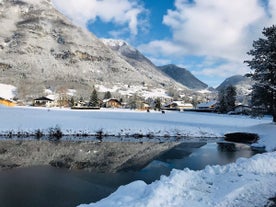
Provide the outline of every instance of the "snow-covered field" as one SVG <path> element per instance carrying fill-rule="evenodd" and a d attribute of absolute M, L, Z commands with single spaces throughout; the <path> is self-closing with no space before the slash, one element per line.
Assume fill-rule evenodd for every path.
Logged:
<path fill-rule="evenodd" d="M 161 112 L 151 111 L 150 113 L 143 111 L 106 109 L 102 109 L 98 111 L 87 111 L 52 108 L 15 107 L 11 108 L 0 106 L 1 123 L 0 126 L 0 134 L 4 134 L 13 131 L 14 133 L 21 132 L 33 132 L 38 129 L 46 132 L 51 127 L 59 126 L 65 135 L 81 133 L 96 134 L 100 129 L 105 134 L 117 136 L 124 136 L 136 134 L 143 135 L 165 136 L 164 137 L 174 136 L 195 137 L 222 137 L 225 133 L 234 132 L 251 132 L 258 133 L 262 139 L 258 143 L 264 146 L 270 151 L 276 148 L 276 139 L 274 139 L 276 132 L 276 127 L 272 122 L 271 117 L 266 117 L 262 119 L 253 119 L 246 116 L 237 116 L 221 115 L 209 113 L 183 112 L 167 112 L 163 115 Z"/>
<path fill-rule="evenodd" d="M 101 129 L 106 134 L 120 136 L 137 133 L 146 135 L 151 134 L 157 136 L 220 137 L 229 132 L 254 132 L 260 135 L 259 145 L 265 146 L 268 153 L 255 156 L 249 159 L 240 159 L 235 163 L 224 166 L 209 166 L 200 171 L 193 171 L 188 169 L 180 170 L 172 170 L 170 177 L 162 177 L 160 180 L 148 185 L 141 181 L 137 181 L 121 187 L 114 193 L 107 198 L 95 204 L 91 204 L 88 206 L 114 206 L 118 207 L 131 206 L 146 206 L 150 207 L 169 206 L 190 206 L 194 207 L 223 206 L 258 206 L 262 206 L 267 202 L 268 198 L 276 195 L 276 152 L 272 152 L 276 147 L 276 125 L 272 123 L 271 117 L 265 117 L 262 119 L 254 119 L 244 116 L 236 116 L 222 115 L 207 113 L 185 112 L 167 112 L 164 114 L 153 111 L 149 113 L 137 111 L 123 110 L 75 111 L 63 109 L 50 109 L 40 108 L 18 107 L 9 108 L 0 106 L 0 114 L 1 118 L 0 129 L 1 134 L 6 133 L 11 130 L 15 132 L 25 131 L 32 132 L 38 129 L 46 131 L 51 127 L 59 126 L 64 134 L 71 134 L 81 132 L 85 132 L 94 134 Z"/>

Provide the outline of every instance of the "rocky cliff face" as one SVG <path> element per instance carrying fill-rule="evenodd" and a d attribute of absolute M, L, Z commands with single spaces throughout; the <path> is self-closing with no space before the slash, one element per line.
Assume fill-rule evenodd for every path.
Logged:
<path fill-rule="evenodd" d="M 162 86 L 172 84 L 169 78 L 156 78 L 154 71 L 148 73 L 146 68 L 142 71 L 119 56 L 115 53 L 92 34 L 84 29 L 75 26 L 54 8 L 50 0 L 0 0 L 0 35 L 0 83 L 12 84 L 17 87 L 17 96 L 21 98 L 43 93 L 44 89 L 50 89 L 54 91 L 69 88 L 75 89 L 80 93 L 91 93 L 91 88 L 96 84 L 100 85 L 111 86 L 114 84 L 122 84 L 140 85 L 144 82 L 150 86 Z"/>

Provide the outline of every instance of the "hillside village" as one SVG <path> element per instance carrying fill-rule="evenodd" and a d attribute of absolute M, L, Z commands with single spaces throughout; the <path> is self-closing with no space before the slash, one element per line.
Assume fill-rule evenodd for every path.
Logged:
<path fill-rule="evenodd" d="M 160 111 L 170 110 L 179 111 L 185 111 L 214 112 L 218 112 L 219 103 L 217 99 L 217 92 L 208 93 L 201 97 L 200 96 L 182 97 L 175 98 L 168 96 L 145 97 L 137 96 L 136 94 L 132 95 L 133 94 L 122 96 L 113 96 L 110 91 L 104 92 L 98 92 L 95 88 L 89 98 L 78 97 L 74 96 L 75 91 L 71 90 L 63 91 L 63 93 L 55 94 L 48 90 L 47 90 L 43 96 L 33 98 L 28 101 L 22 101 L 15 98 L 11 99 L 1 97 L 1 92 L 0 95 L 0 104 L 10 107 L 19 106 L 41 107 L 50 108 L 69 108 L 73 110 L 99 110 L 102 108 L 127 109 L 151 112 L 151 110 Z M 240 103 L 237 99 L 235 107 L 229 114 L 249 114 L 251 110 L 249 105 Z M 195 102 L 194 98 L 198 98 Z"/>

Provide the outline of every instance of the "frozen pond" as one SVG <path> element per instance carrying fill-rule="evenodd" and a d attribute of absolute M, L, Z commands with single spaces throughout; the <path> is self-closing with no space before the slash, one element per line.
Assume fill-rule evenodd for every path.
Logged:
<path fill-rule="evenodd" d="M 120 185 L 124 185 L 136 180 L 143 180 L 148 183 L 150 183 L 160 178 L 161 175 L 168 175 L 173 168 L 182 169 L 187 167 L 194 170 L 203 169 L 206 165 L 225 164 L 233 162 L 240 157 L 250 157 L 256 153 L 252 151 L 248 147 L 239 145 L 238 149 L 234 151 L 221 147 L 215 143 L 184 143 L 174 148 L 153 160 L 152 162 L 142 169 L 131 169 L 116 173 L 95 173 L 78 170 L 69 170 L 43 166 L 26 168 L 22 168 L 0 171 L 0 202 L 1 206 L 10 207 L 27 207 L 31 206 L 50 207 L 67 207 L 76 206 L 82 203 L 89 203 L 97 201 L 115 191 Z"/>

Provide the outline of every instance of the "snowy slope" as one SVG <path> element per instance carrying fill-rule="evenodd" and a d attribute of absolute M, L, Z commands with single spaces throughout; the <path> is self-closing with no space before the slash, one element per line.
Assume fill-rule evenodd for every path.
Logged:
<path fill-rule="evenodd" d="M 130 45 L 126 42 L 122 40 L 108 39 L 101 39 L 102 42 L 111 49 L 123 59 L 136 69 L 138 71 L 146 77 L 150 79 L 153 79 L 166 85 L 168 82 L 173 81 L 177 87 L 181 89 L 186 88 L 186 86 L 178 82 L 174 81 L 171 77 L 166 75 L 165 73 L 161 73 L 159 69 L 147 58 L 138 50 Z"/>
<path fill-rule="evenodd" d="M 5 84 L 1 84 L 0 82 L 0 97 L 4 98 L 5 99 L 9 99 L 9 100 L 13 98 L 14 98 L 16 89 L 16 87 L 11 85 Z"/>
<path fill-rule="evenodd" d="M 239 102 L 247 105 L 249 104 L 248 100 L 249 96 L 252 91 L 252 88 L 254 84 L 254 81 L 250 78 L 245 76 L 239 75 L 234 75 L 224 80 L 216 89 L 217 91 L 221 91 L 223 89 L 231 85 L 235 87 L 236 87 L 237 96 L 236 97 L 237 101 L 239 101 Z"/>
<path fill-rule="evenodd" d="M 204 170 L 198 171 L 193 171 L 188 169 L 180 170 L 172 170 L 170 177 L 163 176 L 160 180 L 148 185 L 142 181 L 137 181 L 121 187 L 107 198 L 102 200 L 97 203 L 88 205 L 81 205 L 78 207 L 105 207 L 109 206 L 124 207 L 243 207 L 264 206 L 269 198 L 275 196 L 276 192 L 276 152 L 253 156 L 255 157 L 248 159 L 242 158 L 235 163 L 224 166 L 207 166 Z"/>

